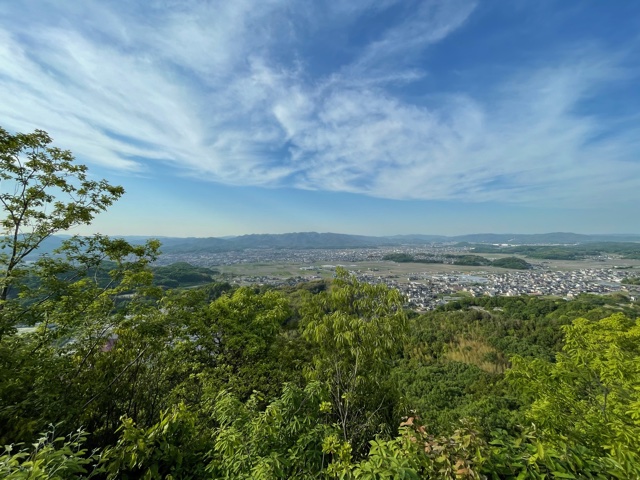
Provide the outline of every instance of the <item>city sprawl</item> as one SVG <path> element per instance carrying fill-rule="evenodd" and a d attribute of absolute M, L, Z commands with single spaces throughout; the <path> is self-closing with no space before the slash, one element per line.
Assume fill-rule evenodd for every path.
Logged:
<path fill-rule="evenodd" d="M 615 255 L 601 255 L 578 261 L 553 261 L 539 260 L 531 262 L 532 268 L 528 270 L 512 270 L 497 268 L 453 265 L 452 255 L 465 255 L 473 252 L 471 248 L 444 244 L 425 247 L 408 246 L 404 248 L 313 249 L 305 250 L 281 249 L 255 249 L 218 253 L 163 254 L 158 263 L 167 264 L 181 261 L 200 266 L 214 267 L 227 275 L 233 283 L 243 285 L 291 285 L 331 277 L 336 267 L 346 268 L 360 280 L 373 284 L 382 283 L 399 290 L 405 295 L 408 306 L 420 310 L 430 310 L 460 295 L 481 296 L 506 296 L 529 295 L 556 296 L 570 299 L 582 293 L 602 294 L 624 292 L 634 299 L 639 295 L 639 287 L 621 283 L 626 277 L 639 275 L 640 261 L 624 259 Z M 439 263 L 398 263 L 382 260 L 386 255 L 398 253 L 428 256 Z"/>

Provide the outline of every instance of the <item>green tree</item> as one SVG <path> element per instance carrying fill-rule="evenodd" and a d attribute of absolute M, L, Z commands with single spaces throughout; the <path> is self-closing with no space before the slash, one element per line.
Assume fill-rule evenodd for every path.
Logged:
<path fill-rule="evenodd" d="M 120 436 L 116 444 L 105 449 L 101 457 L 102 473 L 106 472 L 108 480 L 131 479 L 146 479 L 150 480 L 173 479 L 187 479 L 206 478 L 204 458 L 207 454 L 208 439 L 198 433 L 196 416 L 183 405 L 179 404 L 160 414 L 160 421 L 147 428 L 139 426 L 130 417 L 123 417 L 119 430 Z"/>
<path fill-rule="evenodd" d="M 162 351 L 167 338 L 159 338 L 152 327 L 163 319 L 151 300 L 156 290 L 150 288 L 152 278 L 147 266 L 157 254 L 157 242 L 135 247 L 122 240 L 98 236 L 88 238 L 74 238 L 65 243 L 65 247 L 56 258 L 45 257 L 37 261 L 31 271 L 38 281 L 32 286 L 23 287 L 18 298 L 10 301 L 3 312 L 34 326 L 30 333 L 5 335 L 0 342 L 0 441 L 28 441 L 48 424 L 62 422 L 67 432 L 83 424 L 94 432 L 105 428 L 115 430 L 119 423 L 119 416 L 128 411 L 126 405 L 139 405 L 131 391 L 138 385 L 137 374 L 146 371 L 154 363 L 145 363 L 150 352 Z M 90 274 L 103 264 L 109 265 L 105 279 Z M 151 415 L 154 422 L 159 411 L 158 407 Z"/>
<path fill-rule="evenodd" d="M 615 314 L 606 318 L 594 321 L 581 318 L 574 321 L 572 325 L 563 327 L 565 331 L 565 346 L 553 363 L 538 359 L 528 361 L 517 357 L 513 359 L 513 369 L 508 372 L 508 380 L 533 402 L 527 412 L 528 419 L 544 430 L 553 445 L 578 444 L 588 449 L 594 458 L 607 459 L 611 474 L 619 478 L 638 478 L 640 474 L 640 447 L 637 441 L 640 436 L 640 320 L 633 321 L 621 314 Z"/>
<path fill-rule="evenodd" d="M 357 451 L 366 448 L 368 438 L 375 433 L 392 433 L 386 426 L 394 424 L 393 417 L 396 394 L 390 379 L 390 371 L 403 348 L 407 319 L 403 307 L 403 299 L 400 293 L 383 285 L 373 285 L 362 283 L 343 269 L 339 269 L 332 289 L 310 297 L 302 309 L 303 319 L 303 336 L 315 348 L 313 362 L 307 373 L 309 379 L 319 381 L 326 385 L 330 393 L 334 418 L 340 427 L 344 441 L 350 442 Z"/>
<path fill-rule="evenodd" d="M 123 412 L 121 396 L 113 395 L 113 387 L 136 384 L 129 374 L 139 372 L 146 357 L 136 354 L 135 361 L 125 359 L 116 348 L 112 356 L 104 347 L 129 330 L 143 331 L 140 319 L 149 317 L 151 274 L 147 265 L 156 258 L 159 243 L 155 241 L 135 247 L 120 239 L 110 239 L 104 236 L 76 237 L 66 240 L 53 256 L 44 255 L 33 262 L 25 261 L 51 235 L 91 221 L 123 194 L 124 190 L 105 181 L 90 179 L 86 166 L 75 163 L 71 152 L 51 146 L 52 139 L 43 131 L 13 135 L 0 128 L 0 202 L 3 206 L 2 231 L 0 238 L 0 441 L 30 440 L 50 422 L 62 422 L 61 430 L 71 431 L 80 424 L 103 425 L 105 422 L 91 423 L 98 415 L 114 424 Z M 16 336 L 17 324 L 33 326 L 33 332 Z M 95 406 L 105 407 L 96 416 Z M 164 338 L 153 345 L 167 343 Z M 141 347 L 139 351 L 148 352 L 150 348 Z M 156 419 L 158 407 L 151 414 Z M 133 348 L 125 352 L 139 352 Z"/>
<path fill-rule="evenodd" d="M 57 232 L 64 231 L 81 224 L 89 224 L 96 215 L 107 208 L 124 193 L 123 187 L 110 185 L 106 180 L 95 181 L 88 178 L 86 166 L 74 163 L 74 158 L 70 151 L 50 146 L 52 140 L 46 132 L 37 130 L 29 134 L 18 133 L 13 135 L 0 127 L 0 198 L 4 211 L 4 217 L 0 223 L 4 231 L 0 240 L 0 309 L 2 309 L 14 280 L 21 272 L 21 265 L 26 257 L 37 249 L 45 239 Z M 11 325 L 7 325 L 8 319 L 4 317 L 0 326 L 0 339 Z"/>
<path fill-rule="evenodd" d="M 243 404 L 226 391 L 220 392 L 210 406 L 212 415 L 219 427 L 214 430 L 213 448 L 209 454 L 211 460 L 207 468 L 212 478 L 237 479 L 302 479 L 325 478 L 323 471 L 331 461 L 332 456 L 322 444 L 328 436 L 337 433 L 330 421 L 324 388 L 317 382 L 311 382 L 303 389 L 290 384 L 285 385 L 281 396 L 270 403 L 263 410 L 258 406 L 262 403 L 256 394 Z"/>
<path fill-rule="evenodd" d="M 290 316 L 290 308 L 287 300 L 281 293 L 274 291 L 258 293 L 244 286 L 211 302 L 197 307 L 199 301 L 192 297 L 206 295 L 205 290 L 172 296 L 165 300 L 165 310 L 170 322 L 178 327 L 173 347 L 170 351 L 169 371 L 172 377 L 179 380 L 173 392 L 177 399 L 190 403 L 199 403 L 204 384 L 214 394 L 225 389 L 237 395 L 243 400 L 247 399 L 255 389 L 270 397 L 277 397 L 284 381 L 294 381 L 297 375 L 289 365 L 282 361 L 282 356 L 287 350 L 284 339 L 280 335 L 281 328 Z M 196 301 L 192 304 L 188 297 Z"/>

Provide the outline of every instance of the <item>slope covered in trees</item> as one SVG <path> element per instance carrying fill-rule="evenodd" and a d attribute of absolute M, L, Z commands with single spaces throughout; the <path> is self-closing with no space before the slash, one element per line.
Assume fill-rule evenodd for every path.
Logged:
<path fill-rule="evenodd" d="M 422 316 L 403 309 L 404 301 L 396 290 L 361 283 L 341 269 L 330 284 L 318 283 L 285 290 L 236 288 L 219 283 L 183 290 L 159 288 L 150 265 L 158 251 L 158 242 L 133 246 L 122 240 L 98 236 L 66 239 L 55 257 L 44 256 L 28 268 L 19 256 L 0 256 L 5 288 L 15 292 L 0 302 L 0 445 L 0 478 L 9 478 L 285 479 L 332 478 L 638 478 L 640 474 L 640 340 L 639 305 L 623 297 L 584 296 L 570 302 L 526 297 L 464 299 Z M 3 133 L 0 153 L 7 166 L 32 154 L 28 141 Z M 34 225 L 5 209 L 5 227 L 27 234 Z M 35 242 L 56 230 L 44 207 L 34 220 L 50 226 L 32 238 Z M 24 236 L 5 237 L 7 252 L 24 247 Z M 64 222 L 90 221 L 94 210 L 76 217 L 71 214 Z M 168 272 L 194 274 L 184 265 L 173 266 Z M 35 170 L 50 166 L 46 153 Z M 54 200 L 40 196 L 40 206 Z M 86 188 L 107 188 L 103 182 Z"/>
<path fill-rule="evenodd" d="M 462 255 L 458 254 L 430 255 L 413 255 L 406 253 L 393 253 L 383 256 L 383 260 L 401 263 L 450 263 L 454 265 L 467 266 L 492 266 L 501 268 L 516 269 L 528 269 L 532 268 L 531 264 L 520 258 L 516 257 L 506 257 L 497 259 L 493 261 L 482 256 L 469 254 Z"/>

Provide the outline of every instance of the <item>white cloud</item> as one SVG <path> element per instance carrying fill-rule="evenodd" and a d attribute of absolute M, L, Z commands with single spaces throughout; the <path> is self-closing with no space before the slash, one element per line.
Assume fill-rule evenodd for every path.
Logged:
<path fill-rule="evenodd" d="M 298 2 L 240 0 L 232 2 L 158 2 L 143 11 L 125 1 L 116 8 L 100 2 L 25 2 L 24 11 L 33 16 L 31 25 L 17 23 L 22 6 L 4 7 L 4 20 L 0 20 L 0 111 L 4 127 L 24 132 L 39 127 L 52 133 L 58 145 L 71 148 L 82 160 L 125 171 L 152 171 L 156 161 L 172 165 L 181 173 L 233 185 L 292 185 L 298 188 L 354 192 L 385 198 L 583 204 L 613 191 L 622 200 L 635 198 L 640 165 L 633 161 L 638 152 L 638 129 L 627 128 L 615 136 L 601 136 L 606 129 L 599 119 L 577 113 L 578 105 L 620 74 L 615 61 L 600 52 L 587 50 L 561 58 L 550 58 L 548 66 L 524 67 L 479 100 L 464 92 L 430 93 L 429 100 L 406 100 L 391 86 L 410 83 L 430 73 L 416 66 L 420 53 L 462 27 L 474 10 L 473 2 L 427 1 L 400 23 L 383 30 L 355 54 L 351 63 L 315 79 L 306 71 L 312 59 L 296 60 L 299 53 L 292 42 L 303 37 L 312 19 L 348 26 L 373 9 L 379 14 L 394 3 L 349 2 L 349 7 L 305 12 Z"/>
<path fill-rule="evenodd" d="M 460 27 L 464 23 L 475 8 L 475 3 L 465 0 L 436 0 L 429 2 L 421 2 L 414 11 L 409 13 L 405 20 L 383 32 L 380 37 L 371 43 L 365 50 L 363 54 L 351 68 L 361 75 L 371 75 L 372 70 L 376 71 L 386 67 L 401 65 L 408 60 L 413 60 L 424 48 L 441 40 Z"/>

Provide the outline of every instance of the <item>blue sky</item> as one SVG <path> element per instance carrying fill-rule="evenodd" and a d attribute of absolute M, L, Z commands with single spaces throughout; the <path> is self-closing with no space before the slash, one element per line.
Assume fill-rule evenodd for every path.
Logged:
<path fill-rule="evenodd" d="M 0 1 L 0 125 L 11 131 L 47 130 L 60 147 L 71 149 L 93 174 L 124 186 L 128 194 L 90 227 L 77 229 L 76 233 L 189 236 L 205 236 L 312 231 L 368 234 L 510 232 L 639 233 L 640 223 L 640 1 L 582 1 L 352 0 L 348 2 L 280 0 L 191 1 L 187 0 L 109 1 Z"/>

